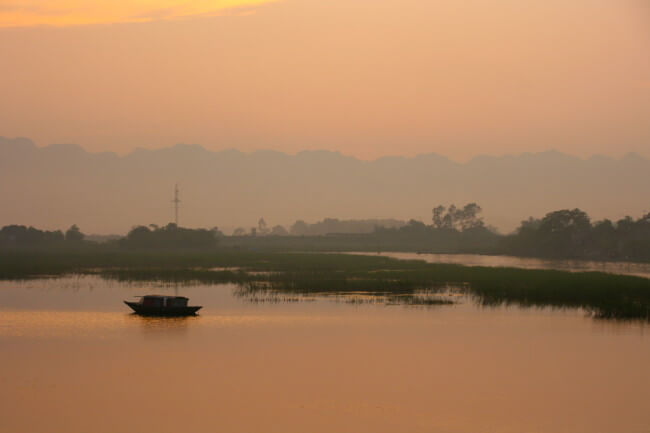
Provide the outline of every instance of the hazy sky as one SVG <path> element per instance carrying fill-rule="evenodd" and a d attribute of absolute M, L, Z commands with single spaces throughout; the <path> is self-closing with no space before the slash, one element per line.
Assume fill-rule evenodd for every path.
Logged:
<path fill-rule="evenodd" d="M 220 0 L 216 1 L 144 0 L 0 0 L 0 136 L 28 136 L 43 145 L 55 142 L 76 142 L 89 150 L 125 153 L 137 147 L 157 148 L 181 142 L 201 144 L 210 149 L 235 148 L 246 151 L 267 148 L 293 153 L 303 149 L 329 149 L 363 158 L 436 152 L 461 160 L 477 154 L 499 154 L 554 149 L 583 156 L 599 153 L 618 156 L 631 151 L 650 156 L 650 3 L 646 0 L 556 0 L 542 1 L 496 0 L 443 1 L 425 0 Z"/>

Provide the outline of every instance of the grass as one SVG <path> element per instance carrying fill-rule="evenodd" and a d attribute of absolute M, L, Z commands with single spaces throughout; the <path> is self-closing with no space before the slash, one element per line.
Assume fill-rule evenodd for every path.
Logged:
<path fill-rule="evenodd" d="M 384 257 L 338 254 L 308 253 L 267 253 L 224 250 L 208 251 L 131 251 L 98 249 L 86 250 L 36 251 L 20 250 L 0 251 L 0 279 L 19 279 L 74 273 L 99 275 L 105 278 L 126 281 L 158 281 L 184 283 L 234 283 L 239 285 L 242 294 L 264 299 L 274 295 L 293 299 L 297 295 L 363 293 L 381 297 L 389 302 L 418 305 L 436 305 L 449 302 L 433 295 L 445 291 L 451 286 L 483 305 L 515 305 L 529 307 L 582 308 L 598 318 L 650 320 L 650 279 L 594 272 L 574 273 L 560 271 L 483 267 L 471 267 L 449 264 L 432 264 L 419 261 L 400 261 Z"/>

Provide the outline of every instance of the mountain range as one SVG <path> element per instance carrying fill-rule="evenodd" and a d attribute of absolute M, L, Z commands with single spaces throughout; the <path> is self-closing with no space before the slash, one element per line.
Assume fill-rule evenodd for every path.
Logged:
<path fill-rule="evenodd" d="M 629 154 L 619 159 L 598 155 L 584 159 L 553 151 L 502 156 L 478 156 L 462 164 L 433 153 L 409 157 L 387 157 L 366 161 L 328 151 L 306 151 L 291 155 L 273 151 L 240 152 L 236 150 L 210 151 L 198 145 L 179 145 L 155 150 L 138 149 L 124 156 L 111 153 L 91 153 L 74 144 L 54 144 L 40 148 L 27 138 L 0 138 L 0 225 L 24 224 L 46 229 L 64 229 L 75 223 L 86 233 L 124 233 L 137 224 L 165 224 L 174 219 L 173 186 L 178 183 L 181 195 L 180 224 L 189 227 L 218 227 L 228 234 L 236 227 L 253 227 L 262 216 L 269 225 L 281 224 L 287 226 L 300 219 L 311 222 L 327 217 L 346 219 L 382 218 L 417 219 L 430 223 L 432 207 L 441 204 L 477 202 L 481 205 L 486 222 L 506 233 L 530 216 L 540 217 L 551 210 L 580 207 L 595 219 L 617 219 L 627 215 L 638 216 L 650 210 L 650 160 L 636 154 Z"/>

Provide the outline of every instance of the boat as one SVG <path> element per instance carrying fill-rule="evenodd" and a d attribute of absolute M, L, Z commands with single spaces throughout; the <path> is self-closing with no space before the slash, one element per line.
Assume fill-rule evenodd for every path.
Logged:
<path fill-rule="evenodd" d="M 188 297 L 178 296 L 146 295 L 138 297 L 141 298 L 136 302 L 124 301 L 124 303 L 134 310 L 135 314 L 147 316 L 188 316 L 195 315 L 198 310 L 203 306 L 188 306 Z"/>

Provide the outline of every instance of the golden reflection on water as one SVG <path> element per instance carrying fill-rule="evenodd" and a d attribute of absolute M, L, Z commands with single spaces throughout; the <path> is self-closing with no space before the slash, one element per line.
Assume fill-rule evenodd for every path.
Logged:
<path fill-rule="evenodd" d="M 223 432 L 320 433 L 341 432 L 544 433 L 647 433 L 650 425 L 650 329 L 647 324 L 592 320 L 575 311 L 509 308 L 478 308 L 469 302 L 429 309 L 369 304 L 354 305 L 319 300 L 303 304 L 244 304 L 216 287 L 195 288 L 192 300 L 204 295 L 206 313 L 186 318 L 144 318 L 121 311 L 54 311 L 19 309 L 0 311 L 0 432 L 5 433 Z M 98 290 L 92 297 L 105 296 L 117 310 L 122 294 Z M 29 308 L 32 296 L 19 301 Z M 64 305 L 74 298 L 66 293 Z"/>
<path fill-rule="evenodd" d="M 72 312 L 50 311 L 10 311 L 1 313 L 0 330 L 0 337 L 47 337 L 93 335 L 98 332 L 107 331 L 124 326 L 126 317 L 122 314 L 98 312 Z"/>
<path fill-rule="evenodd" d="M 315 315 L 251 315 L 201 315 L 189 317 L 145 317 L 134 314 L 128 314 L 115 312 L 41 311 L 8 311 L 0 313 L 0 337 L 66 337 L 99 336 L 106 337 L 113 333 L 121 333 L 140 329 L 145 331 L 165 333 L 182 331 L 187 330 L 190 326 L 206 328 L 214 327 L 246 327 L 280 325 L 293 325 L 304 323 L 332 322 L 340 319 L 335 316 Z"/>

